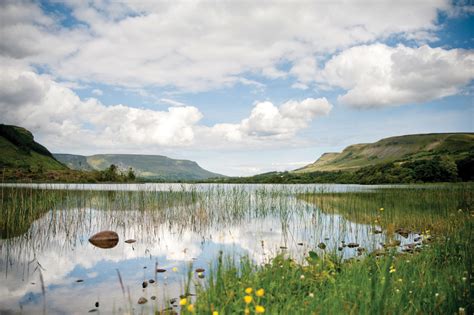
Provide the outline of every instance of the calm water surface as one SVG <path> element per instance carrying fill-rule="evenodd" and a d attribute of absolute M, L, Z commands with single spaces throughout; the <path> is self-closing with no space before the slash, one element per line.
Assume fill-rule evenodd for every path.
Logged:
<path fill-rule="evenodd" d="M 38 190 L 50 189 L 71 191 L 71 196 L 36 219 L 25 233 L 0 241 L 0 313 L 53 314 L 81 314 L 93 311 L 104 313 L 123 313 L 132 308 L 132 312 L 145 314 L 168 306 L 169 301 L 183 294 L 187 271 L 204 268 L 204 279 L 200 279 L 193 271 L 193 282 L 204 282 L 220 253 L 236 259 L 246 255 L 259 264 L 266 262 L 278 253 L 286 253 L 301 262 L 310 249 L 322 253 L 316 246 L 323 241 L 327 246 L 326 251 L 334 251 L 346 259 L 357 255 L 357 250 L 348 248 L 338 251 L 341 242 L 356 242 L 369 251 L 379 248 L 385 240 L 385 234 L 372 234 L 374 227 L 349 221 L 336 213 L 327 213 L 297 197 L 300 192 L 318 192 L 373 191 L 377 186 L 339 185 L 192 185 L 168 184 L 86 185 L 37 184 L 28 186 Z M 112 230 L 118 233 L 120 240 L 115 248 L 105 249 L 95 247 L 88 240 L 91 235 L 104 230 Z M 414 234 L 406 238 L 400 237 L 402 244 L 413 243 Z M 142 282 L 153 278 L 154 283 L 142 289 Z M 148 298 L 148 303 L 140 306 L 137 302 L 140 297 Z M 156 265 L 167 272 L 156 273 Z M 129 239 L 136 239 L 135 244 L 124 243 Z M 76 196 L 73 191 L 88 192 Z M 41 276 L 45 285 L 43 295 Z M 118 273 L 122 279 L 122 288 Z"/>

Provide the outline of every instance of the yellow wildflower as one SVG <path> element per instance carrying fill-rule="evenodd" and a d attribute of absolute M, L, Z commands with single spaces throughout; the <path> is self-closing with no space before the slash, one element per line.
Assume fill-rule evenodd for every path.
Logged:
<path fill-rule="evenodd" d="M 245 303 L 247 304 L 251 303 L 253 299 L 252 296 L 248 295 L 247 294 L 244 298 Z"/>
<path fill-rule="evenodd" d="M 218 311 L 213 311 L 212 315 L 219 315 Z"/>
<path fill-rule="evenodd" d="M 245 314 L 250 314 L 250 312 L 249 308 L 245 308 L 244 313 Z"/>
<path fill-rule="evenodd" d="M 390 267 L 389 273 L 393 273 L 396 272 L 396 268 L 392 265 Z"/>
<path fill-rule="evenodd" d="M 263 306 L 259 305 L 258 304 L 255 308 L 255 312 L 258 314 L 263 313 L 265 312 L 265 308 Z"/>
<path fill-rule="evenodd" d="M 253 289 L 250 287 L 249 287 L 245 289 L 245 293 L 250 294 L 252 293 Z"/>
<path fill-rule="evenodd" d="M 194 312 L 194 305 L 192 304 L 190 304 L 187 308 L 188 311 L 190 312 Z"/>
<path fill-rule="evenodd" d="M 173 272 L 177 272 L 178 270 L 178 268 L 177 267 L 173 267 L 172 270 Z"/>
<path fill-rule="evenodd" d="M 378 210 L 380 211 L 384 211 L 384 208 L 382 207 Z"/>
<path fill-rule="evenodd" d="M 265 292 L 263 288 L 260 289 L 256 291 L 256 296 L 261 297 L 263 296 Z"/>
<path fill-rule="evenodd" d="M 179 304 L 182 306 L 187 304 L 187 299 L 186 298 L 182 298 L 182 300 L 181 298 Z"/>

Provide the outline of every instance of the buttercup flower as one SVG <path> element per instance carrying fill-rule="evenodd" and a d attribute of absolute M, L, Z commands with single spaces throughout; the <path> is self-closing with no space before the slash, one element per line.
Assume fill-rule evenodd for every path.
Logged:
<path fill-rule="evenodd" d="M 263 288 L 260 289 L 256 291 L 256 296 L 261 297 L 264 295 L 264 291 L 265 292 Z"/>
<path fill-rule="evenodd" d="M 255 312 L 258 314 L 264 313 L 265 312 L 265 308 L 263 306 L 259 305 L 258 304 L 255 308 Z"/>
<path fill-rule="evenodd" d="M 253 299 L 252 296 L 248 295 L 247 294 L 244 298 L 245 303 L 247 304 L 251 303 Z"/>

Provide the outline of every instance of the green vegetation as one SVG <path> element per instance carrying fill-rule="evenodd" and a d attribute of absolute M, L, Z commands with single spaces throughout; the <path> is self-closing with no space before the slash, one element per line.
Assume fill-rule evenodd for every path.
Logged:
<path fill-rule="evenodd" d="M 261 174 L 249 177 L 240 177 L 216 179 L 209 182 L 244 183 L 279 183 L 286 184 L 309 183 L 331 183 L 354 184 L 382 184 L 415 183 L 450 182 L 469 181 L 474 181 L 474 154 L 470 154 L 459 160 L 455 161 L 450 157 L 435 156 L 434 158 L 401 163 L 388 163 L 365 167 L 352 171 L 323 171 L 302 173 L 294 172 L 273 172 Z"/>
<path fill-rule="evenodd" d="M 474 309 L 473 255 L 474 233 L 473 191 L 471 185 L 458 185 L 407 189 L 381 190 L 371 193 L 344 193 L 323 195 L 305 194 L 300 196 L 318 204 L 323 211 L 334 211 L 351 219 L 356 217 L 373 226 L 374 230 L 381 227 L 387 234 L 387 245 L 391 242 L 397 228 L 410 226 L 422 231 L 423 245 L 401 253 L 388 246 L 385 250 L 363 255 L 361 259 L 342 260 L 336 252 L 325 252 L 321 256 L 311 250 L 304 263 L 299 263 L 282 253 L 265 265 L 257 265 L 248 259 L 235 260 L 220 257 L 216 266 L 204 282 L 191 278 L 196 287 L 197 297 L 192 307 L 197 314 L 209 314 L 216 310 L 219 314 L 247 313 L 254 314 L 263 311 L 269 314 L 408 314 L 418 313 L 439 314 L 471 314 Z"/>
<path fill-rule="evenodd" d="M 393 163 L 398 164 L 428 159 L 429 160 L 438 157 L 448 158 L 455 161 L 463 159 L 474 152 L 474 134 L 470 133 L 441 133 L 439 134 L 429 134 L 409 135 L 386 138 L 374 143 L 352 145 L 346 148 L 340 153 L 325 153 L 320 159 L 313 163 L 295 171 L 297 173 L 303 173 L 321 171 L 333 171 L 354 170 L 369 166 L 381 164 L 389 164 Z"/>
<path fill-rule="evenodd" d="M 0 236 L 9 239 L 4 246 L 18 242 L 22 250 L 12 250 L 9 259 L 14 262 L 17 256 L 32 248 L 38 253 L 50 243 L 49 233 L 66 233 L 65 244 L 73 244 L 76 239 L 90 234 L 90 219 L 94 218 L 92 228 L 103 227 L 135 230 L 138 243 L 154 240 L 159 226 L 183 233 L 190 231 L 201 233 L 217 227 L 225 229 L 267 217 L 276 219 L 283 228 L 296 218 L 296 228 L 312 233 L 318 225 L 326 223 L 317 219 L 323 212 L 330 219 L 339 216 L 353 223 L 354 235 L 365 230 L 383 234 L 384 247 L 371 252 L 361 251 L 359 255 L 346 260 L 337 248 L 318 246 L 319 239 L 305 239 L 305 246 L 296 246 L 305 259 L 294 258 L 294 252 L 284 250 L 261 265 L 247 257 L 229 256 L 229 252 L 218 256 L 206 269 L 204 278 L 191 267 L 187 280 L 182 290 L 181 314 L 212 314 L 216 311 L 220 314 L 248 313 L 281 314 L 391 314 L 396 313 L 471 314 L 474 306 L 474 279 L 472 264 L 474 241 L 474 195 L 473 184 L 419 185 L 343 193 L 324 190 L 297 189 L 292 186 L 264 186 L 251 191 L 244 186 L 211 186 L 205 190 L 179 188 L 175 191 L 125 191 L 60 190 L 1 187 Z M 134 293 L 144 294 L 140 279 L 143 267 L 140 263 L 138 281 L 134 284 L 127 283 L 132 293 L 125 294 L 122 303 L 127 311 L 137 307 Z M 404 234 L 413 232 L 420 235 L 420 240 L 401 247 L 392 244 Z M 170 304 L 149 300 L 147 306 L 157 312 Z M 29 230 L 32 222 L 42 216 L 48 218 L 41 225 Z M 160 281 L 159 288 L 150 286 L 169 298 Z M 339 242 L 342 238 L 329 235 Z M 25 237 L 11 239 L 24 233 Z M 109 173 L 117 168 L 109 167 Z M 263 229 L 255 232 L 268 232 Z"/>
<path fill-rule="evenodd" d="M 111 213 L 116 211 L 112 216 L 114 221 L 121 220 L 121 224 L 127 221 L 127 211 L 136 210 L 142 211 L 138 214 L 143 217 L 145 212 L 160 213 L 159 220 L 150 220 L 149 224 L 159 224 L 175 218 L 175 207 L 193 205 L 197 199 L 196 192 L 190 192 L 180 191 L 176 192 L 138 191 L 109 191 L 79 190 L 54 190 L 48 187 L 41 189 L 30 188 L 0 187 L 0 207 L 2 215 L 0 217 L 0 239 L 6 239 L 21 235 L 27 231 L 33 222 L 50 211 L 52 217 L 57 216 L 59 220 L 66 220 L 69 213 L 63 210 L 82 208 L 94 208 Z M 80 225 L 76 220 L 73 225 Z M 67 229 L 70 227 L 60 225 Z"/>
<path fill-rule="evenodd" d="M 57 159 L 71 168 L 77 170 L 104 170 L 112 164 L 117 166 L 120 171 L 125 171 L 132 167 L 137 177 L 150 181 L 173 181 L 200 180 L 217 177 L 222 177 L 222 175 L 210 172 L 202 168 L 195 162 L 187 160 L 178 160 L 169 158 L 165 156 L 155 155 L 114 154 L 101 154 L 89 156 L 85 156 L 66 154 L 53 154 Z"/>
<path fill-rule="evenodd" d="M 9 125 L 0 124 L 0 169 L 12 169 L 33 172 L 58 171 L 68 169 L 64 165 L 57 161 L 49 151 L 45 147 L 34 141 L 33 135 L 27 130 L 23 128 Z"/>

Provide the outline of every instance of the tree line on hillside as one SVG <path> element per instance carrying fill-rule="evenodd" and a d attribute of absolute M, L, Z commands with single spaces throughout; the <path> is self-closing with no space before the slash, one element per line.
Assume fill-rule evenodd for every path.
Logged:
<path fill-rule="evenodd" d="M 85 182 L 89 183 L 102 182 L 134 182 L 137 180 L 136 175 L 132 168 L 122 172 L 116 165 L 112 164 L 105 170 L 84 171 L 67 169 L 65 170 L 45 170 L 42 166 L 12 169 L 7 167 L 3 168 L 2 181 L 28 182 L 31 181 L 54 182 Z"/>
<path fill-rule="evenodd" d="M 242 183 L 282 183 L 286 184 L 299 183 L 330 183 L 353 184 L 382 184 L 415 183 L 450 182 L 469 181 L 474 181 L 474 153 L 469 154 L 471 155 L 456 161 L 449 157 L 437 156 L 431 159 L 418 160 L 406 162 L 399 162 L 380 164 L 364 167 L 354 171 L 323 171 L 303 173 L 285 172 L 273 172 L 247 177 L 239 177 L 215 179 L 211 182 Z"/>

